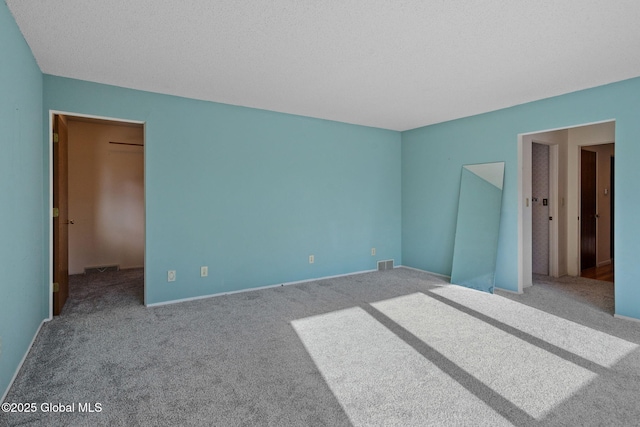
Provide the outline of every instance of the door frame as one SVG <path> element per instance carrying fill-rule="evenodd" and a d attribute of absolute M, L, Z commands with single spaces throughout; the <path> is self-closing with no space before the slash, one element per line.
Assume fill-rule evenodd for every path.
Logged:
<path fill-rule="evenodd" d="M 146 199 L 146 184 L 147 180 L 146 165 L 147 154 L 146 143 L 146 122 L 137 120 L 86 114 L 52 109 L 48 111 L 48 117 L 49 121 L 48 126 L 47 148 L 48 152 L 48 169 L 47 174 L 49 182 L 48 195 L 48 203 L 46 212 L 48 219 L 49 236 L 48 246 L 49 258 L 47 279 L 48 277 L 48 298 L 49 316 L 47 320 L 53 320 L 53 255 L 54 251 L 53 228 L 53 218 L 51 214 L 53 209 L 53 139 L 54 115 L 63 115 L 67 117 L 77 117 L 110 121 L 138 124 L 143 126 L 143 139 L 144 143 L 143 156 L 143 165 L 144 175 L 143 194 L 144 215 L 145 219 L 144 224 L 144 253 L 143 257 L 145 267 L 147 266 L 146 253 L 147 230 Z M 146 294 L 147 272 L 145 268 L 143 280 L 145 288 L 143 305 L 146 305 Z"/>
<path fill-rule="evenodd" d="M 68 249 L 69 237 L 68 194 L 68 123 L 65 115 L 53 115 L 54 142 L 51 149 L 53 158 L 52 179 L 54 202 L 57 195 L 57 201 L 52 206 L 58 208 L 58 214 L 52 217 L 52 226 L 54 239 L 53 244 L 54 248 L 53 255 L 54 265 L 52 271 L 52 281 L 59 284 L 58 291 L 52 293 L 52 309 L 54 315 L 60 315 L 69 295 L 68 279 L 69 275 L 69 253 Z M 54 140 L 57 135 L 59 140 Z"/>
<path fill-rule="evenodd" d="M 517 293 L 524 293 L 524 288 L 532 284 L 532 258 L 531 235 L 532 220 L 531 215 L 532 161 L 531 144 L 525 142 L 525 137 L 537 134 L 565 130 L 604 123 L 615 122 L 615 119 L 603 120 L 561 127 L 545 129 L 522 133 L 517 135 L 516 143 L 517 145 L 517 168 L 518 172 L 517 187 L 518 219 L 517 251 L 518 253 L 518 289 Z M 570 221 L 567 225 L 567 231 L 569 234 Z M 589 145 L 596 145 L 606 143 L 600 142 L 596 144 L 586 144 Z M 569 193 L 576 189 L 568 188 Z M 558 206 L 557 200 L 555 204 L 557 210 Z M 567 155 L 572 156 L 571 151 Z M 557 216 L 557 211 L 553 213 Z"/>

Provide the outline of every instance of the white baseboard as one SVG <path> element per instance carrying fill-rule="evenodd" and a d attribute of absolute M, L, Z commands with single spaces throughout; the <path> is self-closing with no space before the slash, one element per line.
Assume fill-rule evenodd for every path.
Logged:
<path fill-rule="evenodd" d="M 614 314 L 614 317 L 617 318 L 621 319 L 626 320 L 637 322 L 640 322 L 640 319 L 632 317 L 616 314 Z"/>
<path fill-rule="evenodd" d="M 185 302 L 211 298 L 221 296 L 254 291 L 259 290 L 292 285 L 323 280 L 354 275 L 378 271 L 374 269 L 375 270 L 367 270 L 343 274 L 322 277 L 282 283 L 277 284 L 231 291 L 217 293 L 181 299 L 167 301 L 149 304 L 146 304 L 146 307 L 155 307 Z"/>
<path fill-rule="evenodd" d="M 399 266 L 395 268 L 404 268 L 408 269 L 425 273 L 439 277 L 444 279 L 450 281 L 450 276 L 445 275 L 429 271 L 416 268 L 402 265 Z"/>
<path fill-rule="evenodd" d="M 9 382 L 5 391 L 4 391 L 0 400 L 0 403 L 3 403 L 16 378 L 24 363 L 42 327 L 44 323 L 50 319 L 43 319 L 40 324 L 33 337 L 19 364 L 16 369 L 13 376 Z"/>
<path fill-rule="evenodd" d="M 502 288 L 495 286 L 494 288 L 503 292 L 504 292 L 521 295 L 522 294 L 525 292 L 519 291 L 515 291 L 503 288 Z M 533 285 L 530 285 L 526 287 L 529 287 Z"/>
<path fill-rule="evenodd" d="M 425 273 L 439 277 L 440 277 L 450 282 L 450 276 L 443 275 L 438 273 L 431 272 L 429 271 L 411 267 L 405 266 L 398 266 L 400 267 L 408 269 Z M 520 292 L 502 288 L 496 286 L 495 289 L 497 289 L 501 291 L 507 292 L 515 294 L 521 294 L 524 292 Z"/>

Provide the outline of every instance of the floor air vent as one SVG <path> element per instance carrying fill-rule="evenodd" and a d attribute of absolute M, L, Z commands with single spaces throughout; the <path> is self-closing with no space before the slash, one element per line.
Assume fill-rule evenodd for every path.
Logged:
<path fill-rule="evenodd" d="M 394 268 L 394 261 L 392 260 L 387 260 L 385 261 L 378 261 L 378 271 L 391 270 Z"/>
<path fill-rule="evenodd" d="M 87 274 L 92 274 L 108 272 L 119 271 L 119 265 L 104 265 L 106 266 L 85 267 L 84 272 L 85 276 Z"/>

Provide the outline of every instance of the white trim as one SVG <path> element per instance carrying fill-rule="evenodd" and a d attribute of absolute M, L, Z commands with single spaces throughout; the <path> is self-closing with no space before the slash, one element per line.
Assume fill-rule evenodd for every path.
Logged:
<path fill-rule="evenodd" d="M 52 291 L 53 281 L 53 220 L 52 216 L 53 200 L 53 118 L 55 113 L 50 110 L 49 113 L 48 143 L 47 147 L 49 158 L 49 168 L 48 173 L 49 177 L 49 201 L 46 213 L 48 219 L 49 231 L 49 239 L 48 243 L 49 249 L 49 263 L 47 278 L 47 283 L 45 283 L 45 287 L 49 289 L 48 294 L 48 320 L 53 319 L 53 295 Z"/>
<path fill-rule="evenodd" d="M 474 292 L 485 295 L 496 295 L 483 290 L 473 288 L 463 285 L 451 283 L 452 284 L 447 284 L 450 286 L 458 287 L 458 288 Z"/>
<path fill-rule="evenodd" d="M 439 277 L 440 277 L 449 281 L 450 281 L 450 276 L 445 275 L 429 271 L 416 268 L 402 265 L 400 265 L 395 268 L 404 268 L 408 269 L 425 273 Z"/>
<path fill-rule="evenodd" d="M 48 321 L 48 319 L 43 319 L 40 324 L 35 333 L 25 353 L 17 367 L 2 396 L 0 399 L 0 403 L 3 403 L 14 382 L 24 363 L 38 335 L 44 323 Z"/>
<path fill-rule="evenodd" d="M 532 139 L 519 135 L 518 138 L 518 242 L 519 246 L 518 269 L 519 270 L 517 292 L 522 293 L 524 288 L 532 285 L 532 205 Z"/>
<path fill-rule="evenodd" d="M 614 314 L 614 318 L 616 318 L 624 320 L 632 321 L 636 322 L 640 322 L 640 319 L 632 317 L 616 314 Z"/>
<path fill-rule="evenodd" d="M 617 120 L 614 118 L 598 121 L 567 126 L 555 128 L 552 128 L 544 130 L 540 130 L 518 134 L 521 136 L 532 135 L 541 133 L 552 132 L 577 128 L 594 125 L 613 122 Z"/>
<path fill-rule="evenodd" d="M 367 270 L 343 274 L 322 277 L 290 282 L 286 282 L 277 284 L 231 291 L 186 298 L 149 304 L 145 304 L 146 307 L 155 307 L 180 303 L 216 297 L 260 290 L 285 286 L 318 281 L 335 278 L 374 272 L 378 272 L 377 268 L 373 270 Z"/>
<path fill-rule="evenodd" d="M 144 150 L 144 177 L 146 177 L 146 158 L 147 154 L 146 145 L 146 122 L 142 121 L 111 117 L 86 114 L 50 109 L 49 114 L 48 144 L 47 149 L 49 153 L 49 168 L 48 172 L 49 178 L 49 202 L 47 211 L 49 226 L 49 256 L 48 281 L 45 285 L 49 287 L 49 315 L 47 320 L 53 320 L 53 294 L 52 290 L 53 282 L 53 219 L 51 215 L 53 203 L 53 116 L 58 115 L 95 119 L 116 122 L 139 124 L 143 126 Z M 145 265 L 147 265 L 146 254 L 147 219 L 146 216 L 146 180 L 144 180 L 143 189 L 144 193 L 143 197 L 145 213 L 145 224 L 144 233 L 145 237 L 144 246 L 144 255 Z M 146 300 L 146 294 L 147 272 L 145 267 L 144 280 L 144 286 L 145 290 L 143 298 Z"/>
<path fill-rule="evenodd" d="M 597 264 L 597 267 L 600 267 L 612 264 L 612 259 L 608 259 L 608 260 L 603 261 Z"/>
<path fill-rule="evenodd" d="M 147 125 L 145 121 L 143 124 L 143 191 L 144 228 L 143 263 L 143 305 L 147 299 L 147 283 L 149 283 L 148 278 L 148 268 L 145 268 L 150 265 L 150 261 L 148 259 L 147 240 L 149 235 L 147 227 L 149 223 L 147 205 L 147 175 L 148 171 L 147 162 L 148 151 L 147 146 Z"/>
<path fill-rule="evenodd" d="M 65 111 L 57 110 L 53 110 L 49 110 L 50 114 L 50 119 L 55 115 L 63 115 L 68 116 L 85 118 L 102 120 L 109 121 L 114 121 L 126 123 L 137 124 L 141 124 L 143 125 L 147 122 L 143 121 L 135 120 L 113 117 L 94 115 Z"/>
<path fill-rule="evenodd" d="M 505 292 L 513 294 L 517 294 L 519 295 L 524 294 L 524 292 L 519 290 L 520 291 L 515 291 L 508 289 L 503 288 L 495 286 L 494 285 L 494 289 L 496 289 Z"/>

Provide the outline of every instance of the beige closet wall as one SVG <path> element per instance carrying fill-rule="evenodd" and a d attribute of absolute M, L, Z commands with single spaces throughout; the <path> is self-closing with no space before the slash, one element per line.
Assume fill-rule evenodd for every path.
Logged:
<path fill-rule="evenodd" d="M 144 263 L 144 164 L 143 147 L 110 144 L 110 141 L 143 144 L 143 129 L 141 125 L 118 124 L 85 121 L 69 118 L 69 218 L 75 222 L 69 228 L 69 274 L 83 273 L 85 267 L 118 265 L 122 268 L 142 267 Z"/>

